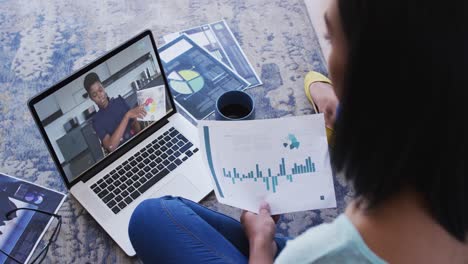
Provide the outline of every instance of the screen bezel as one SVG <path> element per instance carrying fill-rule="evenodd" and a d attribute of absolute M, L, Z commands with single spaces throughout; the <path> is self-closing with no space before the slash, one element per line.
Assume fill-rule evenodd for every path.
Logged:
<path fill-rule="evenodd" d="M 28 107 L 38 128 L 39 128 L 41 135 L 45 142 L 55 164 L 67 188 L 71 189 L 72 186 L 81 181 L 85 182 L 94 176 L 142 141 L 166 124 L 168 123 L 168 118 L 177 112 L 172 94 L 169 87 L 161 60 L 151 30 L 147 29 L 134 37 L 95 60 L 89 64 L 76 71 L 69 76 L 63 79 L 49 88 L 32 97 L 28 102 Z M 168 95 L 172 110 L 167 113 L 163 118 L 149 126 L 125 144 L 96 163 L 93 166 L 77 176 L 71 181 L 68 179 L 53 148 L 49 138 L 34 106 L 41 101 L 55 92 L 64 87 L 84 74 L 94 68 L 103 63 L 118 53 L 129 47 L 147 36 L 150 37 L 152 45 L 160 70 L 165 85 L 167 95 Z"/>

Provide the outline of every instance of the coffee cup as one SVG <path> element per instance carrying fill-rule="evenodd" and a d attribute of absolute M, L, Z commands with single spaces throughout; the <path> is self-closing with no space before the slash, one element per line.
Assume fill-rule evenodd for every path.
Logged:
<path fill-rule="evenodd" d="M 252 97 L 248 94 L 242 91 L 238 91 L 229 91 L 224 93 L 217 99 L 215 107 L 215 119 L 218 120 L 232 121 L 239 120 L 251 120 L 255 119 L 255 110 L 254 101 Z"/>

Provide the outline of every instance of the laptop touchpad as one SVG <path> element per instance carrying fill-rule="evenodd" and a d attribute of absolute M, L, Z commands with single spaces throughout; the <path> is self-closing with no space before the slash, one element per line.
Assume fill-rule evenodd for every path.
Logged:
<path fill-rule="evenodd" d="M 174 179 L 165 185 L 160 189 L 151 194 L 156 197 L 166 196 L 164 195 L 180 196 L 186 198 L 196 197 L 200 195 L 200 191 L 184 176 L 179 174 L 174 177 Z"/>

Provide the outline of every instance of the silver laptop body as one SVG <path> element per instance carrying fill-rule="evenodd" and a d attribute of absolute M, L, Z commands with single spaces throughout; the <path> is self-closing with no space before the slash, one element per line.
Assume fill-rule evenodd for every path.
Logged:
<path fill-rule="evenodd" d="M 37 95 L 27 103 L 45 141 L 53 159 L 67 187 L 71 193 L 124 251 L 129 256 L 136 255 L 128 236 L 128 224 L 133 211 L 143 200 L 167 195 L 180 196 L 197 202 L 204 198 L 212 189 L 210 180 L 204 169 L 198 145 L 198 139 L 196 127 L 180 114 L 176 110 L 151 31 L 147 30 L 61 81 L 57 84 Z M 93 71 L 103 76 L 100 80 L 106 91 L 109 102 L 115 103 L 123 100 L 132 107 L 137 104 L 139 92 L 149 88 L 165 92 L 165 103 L 166 109 L 161 118 L 150 121 L 139 121 L 141 130 L 133 134 L 133 127 L 128 129 L 131 136 L 115 150 L 108 152 L 103 145 L 99 133 L 96 117 L 100 110 L 94 111 L 97 105 L 92 102 L 82 84 L 85 75 Z M 159 100 L 155 106 L 165 105 Z"/>

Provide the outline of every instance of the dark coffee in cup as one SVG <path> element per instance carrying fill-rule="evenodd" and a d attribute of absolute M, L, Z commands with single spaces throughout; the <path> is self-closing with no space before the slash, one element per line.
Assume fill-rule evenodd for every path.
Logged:
<path fill-rule="evenodd" d="M 246 93 L 242 91 L 230 91 L 221 95 L 218 99 L 216 103 L 215 112 L 215 118 L 218 120 L 250 120 L 255 118 L 254 111 L 254 103 L 252 97 Z"/>
<path fill-rule="evenodd" d="M 220 111 L 224 116 L 234 119 L 237 119 L 242 118 L 246 116 L 250 113 L 250 109 L 249 109 L 244 106 L 240 104 L 230 104 L 232 105 L 227 105 L 223 107 Z"/>

